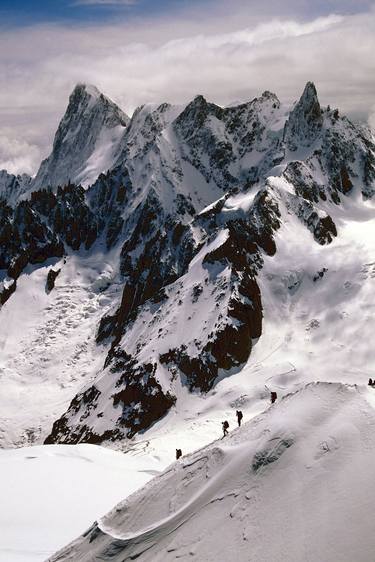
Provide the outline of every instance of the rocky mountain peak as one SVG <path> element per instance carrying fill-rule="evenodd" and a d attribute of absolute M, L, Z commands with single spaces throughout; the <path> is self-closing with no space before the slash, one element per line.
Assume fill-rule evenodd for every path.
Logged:
<path fill-rule="evenodd" d="M 307 82 L 302 95 L 298 103 L 298 107 L 303 110 L 305 118 L 309 122 L 315 121 L 321 119 L 321 110 L 317 92 L 316 88 L 313 82 Z"/>
<path fill-rule="evenodd" d="M 220 107 L 206 100 L 203 95 L 197 95 L 186 107 L 176 119 L 175 123 L 180 132 L 183 132 L 185 137 L 198 128 L 203 126 L 208 116 L 212 115 L 220 118 L 223 111 Z"/>
<path fill-rule="evenodd" d="M 195 104 L 196 105 L 205 105 L 208 103 L 202 94 L 197 94 L 199 95 L 196 95 L 191 103 Z"/>
<path fill-rule="evenodd" d="M 375 195 L 375 148 L 371 137 L 334 111 L 321 112 L 315 86 L 309 82 L 283 128 L 287 114 L 275 95 L 268 91 L 243 105 L 222 108 L 197 95 L 186 107 L 148 104 L 135 111 L 129 124 L 125 129 L 119 108 L 94 88 L 80 84 L 74 90 L 55 139 L 54 149 L 44 168 L 48 181 L 74 173 L 78 179 L 111 167 L 111 158 L 104 159 L 106 148 L 122 147 L 121 158 L 87 190 L 73 182 L 52 192 L 44 189 L 31 194 L 29 202 L 21 201 L 14 209 L 0 201 L 0 304 L 12 305 L 20 298 L 32 266 L 38 266 L 42 303 L 47 279 L 39 265 L 55 259 L 54 272 L 62 269 L 51 297 L 74 282 L 81 288 L 81 278 L 87 279 L 84 299 L 98 303 L 86 333 L 100 345 L 91 352 L 102 361 L 103 368 L 87 367 L 86 387 L 74 388 L 75 396 L 52 428 L 47 442 L 98 442 L 130 437 L 145 430 L 181 401 L 181 385 L 193 391 L 209 392 L 224 376 L 244 368 L 252 352 L 254 340 L 264 341 L 263 322 L 268 322 L 267 301 L 283 295 L 289 301 L 303 283 L 307 296 L 331 275 L 330 250 L 319 250 L 338 239 L 340 244 L 332 243 L 332 252 L 341 251 L 340 243 L 346 243 L 342 216 L 348 210 L 344 200 L 350 193 L 356 216 L 370 219 L 370 207 L 358 197 L 361 192 L 366 200 Z M 89 364 L 86 357 L 77 363 L 74 349 L 66 360 L 67 374 Z M 295 271 L 296 260 L 308 256 L 312 247 L 315 263 Z M 320 323 L 313 317 L 307 327 L 301 323 L 301 333 Z M 373 252 L 368 251 L 361 262 L 370 266 Z M 342 302 L 347 299 L 350 282 L 343 284 Z M 75 322 L 81 347 L 81 322 Z M 52 306 L 45 310 L 51 326 Z M 354 264 L 358 274 L 363 274 L 362 264 Z M 332 277 L 332 287 L 335 292 L 338 277 Z M 290 242 L 298 254 L 288 250 Z M 86 318 L 86 308 L 82 307 L 82 318 Z M 282 304 L 280 319 L 286 311 Z"/>
<path fill-rule="evenodd" d="M 291 112 L 285 127 L 285 133 L 284 138 L 288 147 L 292 150 L 296 150 L 297 145 L 308 146 L 312 144 L 318 135 L 322 127 L 323 121 L 322 113 L 318 97 L 316 88 L 313 82 L 307 82 L 301 97 Z"/>
<path fill-rule="evenodd" d="M 261 95 L 259 99 L 262 100 L 270 100 L 274 101 L 277 105 L 280 105 L 280 102 L 276 94 L 267 90 L 265 90 Z"/>
<path fill-rule="evenodd" d="M 100 173 L 112 167 L 116 150 L 129 120 L 125 113 L 111 100 L 102 94 L 95 86 L 83 84 L 77 84 L 70 96 L 68 106 L 55 135 L 52 152 L 48 158 L 43 161 L 33 183 L 33 189 L 50 186 L 55 188 L 59 185 L 64 185 L 71 181 L 85 185 L 93 183 Z"/>
<path fill-rule="evenodd" d="M 94 85 L 82 83 L 77 83 L 69 97 L 69 104 L 78 101 L 87 97 L 91 97 L 91 98 L 95 99 L 99 98 L 101 94 L 99 90 Z"/>
<path fill-rule="evenodd" d="M 91 84 L 81 83 L 77 83 L 72 92 L 70 98 L 77 97 L 81 97 L 90 96 L 96 98 L 98 98 L 101 94 L 101 93 L 95 85 Z"/>

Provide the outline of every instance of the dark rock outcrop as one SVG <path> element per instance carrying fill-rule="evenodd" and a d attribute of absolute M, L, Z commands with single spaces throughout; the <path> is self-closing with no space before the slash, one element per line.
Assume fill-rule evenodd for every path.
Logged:
<path fill-rule="evenodd" d="M 21 201 L 14 209 L 8 206 L 5 202 L 0 200 L 0 269 L 6 269 L 8 276 L 16 280 L 28 264 L 40 264 L 51 258 L 61 258 L 65 253 L 65 244 L 76 251 L 83 245 L 87 250 L 97 238 L 99 227 L 96 217 L 91 211 L 86 203 L 84 190 L 79 186 L 69 184 L 63 188 L 58 188 L 56 195 L 50 191 L 44 190 L 32 193 L 29 201 Z"/>
<path fill-rule="evenodd" d="M 55 270 L 51 268 L 48 272 L 47 276 L 46 287 L 46 292 L 50 292 L 54 289 L 56 280 L 61 271 L 61 269 Z"/>
<path fill-rule="evenodd" d="M 161 386 L 154 376 L 156 365 L 139 363 L 133 358 L 120 349 L 113 349 L 107 359 L 106 365 L 113 380 L 114 391 L 111 397 L 113 403 L 114 411 L 118 412 L 116 421 L 111 429 L 102 431 L 100 427 L 103 413 L 97 411 L 101 406 L 100 400 L 101 392 L 96 386 L 92 386 L 74 398 L 65 414 L 54 423 L 51 433 L 45 440 L 45 444 L 56 443 L 77 443 L 83 441 L 90 443 L 100 443 L 106 440 L 115 440 L 127 437 L 131 438 L 135 433 L 145 430 L 167 413 L 177 399 L 168 392 L 163 392 Z M 95 412 L 98 426 L 89 425 L 84 421 Z M 71 418 L 78 416 L 73 433 L 70 428 Z"/>

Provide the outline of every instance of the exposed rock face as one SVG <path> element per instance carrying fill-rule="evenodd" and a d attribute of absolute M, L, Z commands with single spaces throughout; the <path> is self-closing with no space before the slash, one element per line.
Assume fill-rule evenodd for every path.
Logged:
<path fill-rule="evenodd" d="M 51 292 L 54 289 L 56 280 L 61 271 L 61 269 L 56 270 L 52 269 L 50 269 L 47 276 L 46 287 L 47 292 Z"/>
<path fill-rule="evenodd" d="M 102 94 L 93 86 L 78 84 L 70 96 L 68 107 L 65 114 L 60 123 L 54 139 L 52 152 L 48 158 L 43 161 L 33 183 L 33 189 L 62 186 L 72 182 L 88 185 L 94 182 L 101 172 L 105 171 L 113 166 L 119 143 L 129 120 L 117 105 Z"/>
<path fill-rule="evenodd" d="M 248 187 L 258 180 L 264 167 L 268 169 L 277 163 L 280 157 L 279 144 L 279 138 L 271 133 L 269 129 L 278 119 L 282 120 L 280 103 L 277 97 L 269 92 L 264 92 L 261 97 L 236 107 L 222 108 L 206 101 L 203 96 L 197 96 L 184 110 L 177 118 L 174 123 L 174 129 L 182 143 L 182 156 L 202 173 L 207 182 L 214 181 L 224 191 L 243 185 Z M 258 156 L 250 159 L 250 166 L 247 158 L 251 153 Z"/>
<path fill-rule="evenodd" d="M 101 174 L 92 188 L 87 191 L 87 200 L 97 223 L 97 230 L 103 233 L 107 250 L 110 250 L 118 241 L 123 229 L 124 224 L 123 211 L 129 203 L 133 189 L 127 168 L 121 170 L 117 169 L 111 174 Z"/>
<path fill-rule="evenodd" d="M 293 152 L 299 147 L 310 146 L 318 136 L 323 126 L 323 117 L 315 86 L 312 82 L 308 82 L 300 99 L 291 112 L 285 128 L 285 133 L 284 138 L 287 145 Z"/>
<path fill-rule="evenodd" d="M 198 390 L 206 392 L 212 388 L 218 376 L 220 369 L 227 370 L 240 366 L 246 362 L 252 349 L 252 340 L 261 335 L 262 319 L 262 308 L 260 291 L 255 279 L 248 274 L 241 274 L 235 271 L 232 276 L 232 296 L 228 304 L 228 315 L 227 322 L 221 329 L 214 333 L 206 344 L 199 349 L 199 353 L 195 356 L 191 356 L 185 344 L 164 354 L 160 355 L 160 362 L 167 365 L 171 371 L 177 366 L 185 376 L 190 390 Z"/>
<path fill-rule="evenodd" d="M 225 182 L 230 188 L 236 180 L 229 172 L 228 167 L 234 157 L 232 144 L 226 133 L 223 121 L 224 110 L 214 104 L 207 102 L 203 96 L 197 96 L 185 109 L 178 117 L 174 124 L 174 128 L 177 134 L 183 143 L 184 150 L 182 156 L 200 171 L 207 181 L 210 181 L 211 177 L 217 170 L 219 173 L 219 177 L 215 178 L 219 186 L 224 188 Z M 216 134 L 217 129 L 222 129 L 220 136 Z M 203 162 L 203 155 L 207 163 Z"/>
<path fill-rule="evenodd" d="M 175 402 L 175 398 L 168 392 L 164 393 L 161 386 L 154 376 L 156 365 L 150 364 L 140 364 L 125 352 L 118 350 L 112 353 L 108 362 L 111 366 L 109 370 L 110 375 L 113 379 L 113 387 L 114 391 L 111 397 L 112 407 L 119 413 L 111 429 L 103 429 L 102 419 L 104 414 L 100 409 L 102 405 L 100 401 L 101 392 L 95 384 L 81 394 L 77 395 L 71 403 L 67 412 L 54 425 L 45 443 L 53 443 L 57 441 L 62 441 L 66 443 L 75 443 L 79 441 L 84 441 L 90 443 L 99 443 L 105 440 L 114 440 L 125 437 L 129 438 L 139 431 L 147 429 L 154 421 L 165 415 Z M 76 418 L 75 429 L 72 434 L 70 427 L 72 418 Z M 95 416 L 95 423 L 91 424 L 91 418 Z M 85 420 L 90 417 L 89 425 Z"/>
<path fill-rule="evenodd" d="M 4 200 L 10 205 L 15 205 L 18 200 L 19 200 L 29 192 L 32 181 L 32 177 L 27 174 L 14 175 L 9 173 L 5 170 L 0 170 L 0 199 L 2 198 Z"/>
<path fill-rule="evenodd" d="M 82 245 L 88 249 L 96 239 L 98 226 L 96 219 L 85 202 L 83 188 L 68 184 L 65 188 L 59 188 L 56 195 L 49 191 L 32 192 L 30 201 L 22 201 L 13 209 L 0 200 L 0 269 L 5 269 L 10 277 L 17 279 L 28 264 L 42 263 L 49 258 L 63 256 L 65 251 L 65 244 L 74 250 L 78 250 Z"/>
<path fill-rule="evenodd" d="M 81 86 L 77 87 L 56 136 L 54 151 L 45 166 L 58 176 L 60 159 L 74 157 L 69 135 L 75 131 L 76 153 L 88 154 L 103 127 L 123 127 L 113 167 L 86 190 L 72 183 L 53 190 L 39 190 L 13 208 L 4 201 L 0 202 L 0 269 L 5 271 L 0 289 L 2 302 L 16 289 L 15 281 L 28 263 L 41 263 L 49 257 L 63 256 L 64 252 L 89 251 L 96 256 L 115 255 L 117 282 L 121 284 L 121 295 L 97 328 L 96 339 L 103 352 L 103 368 L 95 379 L 74 398 L 65 414 L 55 423 L 47 442 L 94 442 L 129 437 L 149 427 L 173 406 L 179 385 L 186 385 L 191 391 L 206 392 L 213 388 L 222 375 L 240 369 L 251 355 L 254 340 L 262 336 L 263 308 L 258 276 L 267 255 L 277 260 L 278 239 L 282 225 L 293 219 L 311 244 L 329 245 L 340 232 L 334 220 L 336 207 L 354 192 L 368 199 L 375 191 L 375 146 L 371 135 L 334 111 L 320 108 L 314 84 L 308 83 L 302 96 L 288 116 L 275 95 L 267 91 L 251 102 L 224 109 L 198 96 L 183 109 L 166 104 L 139 107 L 125 129 L 126 120 L 106 99 Z M 86 139 L 80 129 L 99 132 Z"/>
<path fill-rule="evenodd" d="M 317 203 L 321 200 L 325 201 L 327 198 L 327 193 L 325 187 L 317 182 L 312 171 L 307 163 L 300 161 L 292 161 L 287 166 L 283 175 L 295 188 L 296 195 L 304 199 L 313 203 Z"/>

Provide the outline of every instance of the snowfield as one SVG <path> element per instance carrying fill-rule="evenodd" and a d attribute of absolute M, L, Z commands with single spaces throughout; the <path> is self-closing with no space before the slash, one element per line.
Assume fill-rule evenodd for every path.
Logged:
<path fill-rule="evenodd" d="M 176 391 L 179 400 L 169 414 L 133 440 L 116 444 L 126 455 L 90 445 L 37 447 L 0 451 L 1 493 L 2 502 L 0 562 L 40 562 L 82 532 L 90 523 L 174 461 L 175 448 L 181 448 L 185 456 L 221 436 L 221 421 L 228 418 L 231 431 L 235 426 L 235 408 L 243 410 L 245 421 L 256 418 L 224 441 L 220 441 L 172 466 L 162 480 L 168 484 L 153 483 L 129 502 L 132 525 L 120 515 L 105 517 L 99 525 L 106 533 L 89 546 L 85 543 L 60 560 L 127 560 L 123 556 L 150 547 L 139 559 L 147 561 L 190 559 L 202 561 L 229 560 L 235 543 L 239 560 L 335 562 L 372 561 L 371 506 L 375 498 L 371 495 L 375 390 L 364 388 L 369 377 L 375 378 L 373 348 L 370 344 L 374 326 L 375 238 L 373 234 L 373 211 L 371 203 L 359 206 L 352 200 L 339 218 L 339 237 L 329 246 L 312 245 L 308 231 L 303 238 L 296 218 L 290 217 L 277 234 L 278 257 L 266 257 L 260 280 L 264 302 L 264 333 L 254 347 L 251 358 L 241 371 L 227 375 L 207 394 L 190 393 L 182 384 Z M 69 257 L 49 296 L 45 291 L 46 267 L 35 269 L 21 277 L 18 290 L 1 311 L 10 320 L 2 325 L 2 386 L 1 401 L 3 446 L 25 443 L 32 433 L 36 442 L 46 434 L 58 407 L 63 410 L 74 388 L 82 384 L 80 375 L 91 377 L 102 355 L 93 340 L 99 313 L 116 298 L 116 284 L 112 285 L 112 298 L 102 288 L 115 279 L 109 256 L 106 264 L 97 256 Z M 295 440 L 278 462 L 253 472 L 250 459 L 269 442 L 275 443 L 277 452 L 287 438 Z M 126 537 L 130 533 L 138 535 L 118 557 L 99 558 L 97 552 L 114 539 Z M 270 389 L 278 391 L 279 398 L 294 390 L 299 391 L 268 410 Z M 338 381 L 361 385 L 357 388 L 334 384 L 304 385 L 315 380 Z M 52 339 L 42 328 L 44 321 L 61 326 Z M 17 396 L 25 406 L 15 410 L 8 397 Z M 357 523 L 349 534 L 346 529 L 351 520 Z M 207 491 L 202 483 L 202 474 L 210 484 Z M 196 498 L 191 506 L 186 499 Z M 18 363 L 18 377 L 13 366 Z"/>
<path fill-rule="evenodd" d="M 163 478 L 163 484 L 152 483 L 130 500 L 129 518 L 124 520 L 117 513 L 98 523 L 106 534 L 89 546 L 85 543 L 70 554 L 55 560 L 126 560 L 142 552 L 138 559 L 146 561 L 189 559 L 207 561 L 230 560 L 234 544 L 238 555 L 236 560 L 349 562 L 353 560 L 372 561 L 371 515 L 371 506 L 374 500 L 371 494 L 375 392 L 365 386 L 369 377 L 374 378 L 372 341 L 375 267 L 372 261 L 375 251 L 373 231 L 373 209 L 370 203 L 360 208 L 351 200 L 344 214 L 338 220 L 339 236 L 330 247 L 316 245 L 307 255 L 304 249 L 310 246 L 309 233 L 302 237 L 296 219 L 290 217 L 277 235 L 278 257 L 266 259 L 260 278 L 264 299 L 265 329 L 247 365 L 239 372 L 225 377 L 206 395 L 190 394 L 185 387 L 180 388 L 176 407 L 147 432 L 147 439 L 138 436 L 125 447 L 133 454 L 160 456 L 166 467 L 178 446 L 187 454 L 221 436 L 221 420 L 228 418 L 231 430 L 236 426 L 234 410 L 241 407 L 246 420 L 254 419 L 224 441 L 219 441 L 177 464 Z M 251 456 L 274 441 L 277 455 L 290 437 L 294 447 L 286 447 L 285 460 L 279 471 L 278 466 L 251 471 Z M 279 398 L 297 390 L 269 410 L 269 390 L 276 390 Z M 203 472 L 212 476 L 212 487 L 201 489 Z M 316 380 L 346 382 L 357 387 L 326 383 L 304 385 Z M 182 510 L 182 502 L 197 495 L 196 502 Z M 352 520 L 358 522 L 350 534 L 346 529 Z M 171 473 L 176 480 L 165 484 Z M 130 542 L 123 550 L 123 539 Z M 140 538 L 129 539 L 130 532 Z M 319 275 L 323 264 L 327 271 Z M 294 267 L 290 269 L 291 254 Z"/>
<path fill-rule="evenodd" d="M 56 550 L 85 530 L 95 517 L 101 516 L 125 496 L 139 488 L 163 468 L 157 459 L 132 457 L 98 446 L 84 444 L 76 446 L 59 445 L 26 447 L 10 450 L 0 450 L 0 496 L 1 500 L 0 523 L 0 562 L 42 562 Z"/>
<path fill-rule="evenodd" d="M 251 421 L 232 432 L 229 436 L 177 461 L 162 474 L 113 509 L 80 538 L 51 558 L 50 562 L 84 562 L 103 561 L 124 562 L 136 559 L 145 562 L 155 562 L 181 560 L 213 561 L 300 562 L 372 562 L 375 545 L 373 514 L 375 491 L 373 484 L 373 461 L 375 453 L 375 390 L 336 383 L 312 383 L 296 393 L 288 395 Z"/>
<path fill-rule="evenodd" d="M 0 447 L 20 446 L 43 442 L 54 419 L 62 413 L 74 395 L 86 381 L 91 379 L 102 366 L 104 359 L 103 350 L 95 344 L 96 327 L 102 315 L 112 306 L 120 289 L 116 282 L 111 262 L 111 254 L 98 253 L 86 256 L 84 252 L 79 256 L 68 256 L 65 264 L 62 260 L 49 260 L 41 266 L 30 266 L 19 280 L 16 294 L 1 308 L 0 339 L 0 381 L 2 390 L 0 394 Z M 49 293 L 46 289 L 47 273 L 51 268 L 62 271 L 56 281 L 55 289 Z M 103 290 L 109 283 L 112 287 L 103 295 Z"/>

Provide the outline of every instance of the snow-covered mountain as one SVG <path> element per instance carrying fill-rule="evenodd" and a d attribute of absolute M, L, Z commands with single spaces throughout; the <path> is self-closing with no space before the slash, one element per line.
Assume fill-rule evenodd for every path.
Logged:
<path fill-rule="evenodd" d="M 252 402 L 270 376 L 255 371 L 257 363 L 270 352 L 282 375 L 291 361 L 295 373 L 284 386 L 286 390 L 315 379 L 331 380 L 332 375 L 320 362 L 319 351 L 324 349 L 333 365 L 347 366 L 349 360 L 356 366 L 346 382 L 363 382 L 368 375 L 369 351 L 353 354 L 373 332 L 372 317 L 355 318 L 357 306 L 371 307 L 374 227 L 375 147 L 373 135 L 333 110 L 320 106 L 315 86 L 309 82 L 299 100 L 289 112 L 270 91 L 238 107 L 222 108 L 198 96 L 184 107 L 147 105 L 136 110 L 113 151 L 113 167 L 86 190 L 72 182 L 54 190 L 38 190 L 12 208 L 3 201 L 0 208 L 1 315 L 6 321 L 0 331 L 2 377 L 15 396 L 21 391 L 33 392 L 25 381 L 33 380 L 35 395 L 26 412 L 13 412 L 4 402 L 2 426 L 7 444 L 34 442 L 46 438 L 48 443 L 113 442 L 152 432 L 155 423 L 169 423 L 177 414 L 186 432 L 186 403 L 197 416 L 202 410 L 202 402 L 220 394 L 210 414 L 215 420 L 244 393 Z M 85 122 L 92 95 L 79 85 L 70 100 L 72 120 L 68 128 L 60 125 L 55 142 L 74 130 L 80 140 L 79 114 Z M 38 397 L 40 388 L 48 389 L 51 398 L 43 411 Z M 20 334 L 25 309 L 32 319 Z M 341 323 L 350 314 L 352 328 L 342 330 Z M 331 335 L 325 340 L 321 326 L 329 326 Z M 332 335 L 332 330 L 340 333 L 340 346 Z M 72 155 L 73 140 L 66 153 Z"/>
<path fill-rule="evenodd" d="M 116 156 L 119 144 L 129 119 L 123 111 L 112 101 L 101 93 L 94 85 L 78 84 L 72 92 L 67 109 L 59 125 L 54 139 L 52 151 L 48 158 L 42 162 L 33 183 L 33 189 L 62 187 L 71 182 L 87 186 L 94 182 L 100 174 L 112 167 Z"/>
<path fill-rule="evenodd" d="M 297 392 L 288 395 L 248 423 L 232 432 L 229 436 L 182 458 L 91 526 L 81 537 L 50 558 L 50 562 L 130 561 L 155 562 L 178 560 L 225 561 L 229 560 L 267 562 L 353 561 L 372 562 L 375 545 L 372 517 L 374 501 L 372 462 L 375 450 L 375 435 L 374 390 L 337 383 L 314 383 Z"/>

